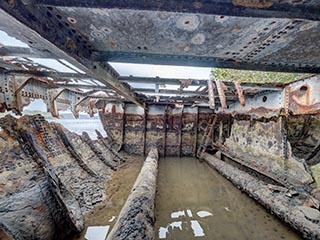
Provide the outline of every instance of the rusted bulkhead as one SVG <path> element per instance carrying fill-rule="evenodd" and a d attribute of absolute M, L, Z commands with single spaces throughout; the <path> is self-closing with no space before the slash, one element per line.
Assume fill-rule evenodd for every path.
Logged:
<path fill-rule="evenodd" d="M 114 142 L 122 146 L 125 151 L 132 154 L 142 155 L 149 151 L 152 146 L 157 146 L 160 156 L 195 156 L 198 145 L 207 126 L 208 120 L 214 116 L 213 111 L 207 108 L 186 106 L 171 104 L 173 105 L 156 105 L 158 104 L 149 105 L 147 110 L 133 104 L 114 104 L 108 103 L 104 111 L 100 111 L 100 117 L 103 125 L 107 133 L 113 138 Z"/>

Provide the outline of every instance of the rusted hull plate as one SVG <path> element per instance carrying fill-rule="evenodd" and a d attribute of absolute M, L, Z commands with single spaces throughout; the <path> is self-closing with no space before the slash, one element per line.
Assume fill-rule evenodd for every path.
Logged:
<path fill-rule="evenodd" d="M 149 151 L 152 146 L 157 146 L 160 156 L 195 156 L 197 145 L 200 141 L 209 120 L 213 115 L 213 111 L 209 109 L 197 107 L 169 105 L 158 105 L 154 104 L 149 106 L 147 113 L 143 108 L 130 104 L 126 104 L 124 108 L 120 107 L 115 104 L 108 104 L 104 114 L 100 109 L 100 117 L 103 125 L 112 138 L 117 144 L 121 145 L 124 150 L 131 154 L 142 155 Z"/>

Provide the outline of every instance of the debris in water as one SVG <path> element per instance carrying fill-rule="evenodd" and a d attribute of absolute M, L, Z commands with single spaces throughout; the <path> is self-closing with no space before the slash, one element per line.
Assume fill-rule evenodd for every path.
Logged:
<path fill-rule="evenodd" d="M 205 236 L 204 231 L 201 226 L 197 220 L 191 220 L 191 227 L 193 231 L 194 236 L 196 237 L 200 237 Z"/>
<path fill-rule="evenodd" d="M 112 216 L 110 220 L 109 221 L 109 222 L 113 222 L 116 218 L 116 216 Z"/>
<path fill-rule="evenodd" d="M 88 227 L 85 235 L 85 239 L 88 240 L 105 240 L 106 237 L 108 233 L 110 226 L 108 225 L 106 226 L 94 226 Z"/>
<path fill-rule="evenodd" d="M 199 211 L 198 210 L 197 215 L 202 218 L 210 216 L 214 215 L 213 214 L 207 211 Z"/>
<path fill-rule="evenodd" d="M 185 216 L 185 212 L 183 209 L 182 211 L 172 212 L 171 214 L 171 218 L 178 218 L 182 216 Z"/>

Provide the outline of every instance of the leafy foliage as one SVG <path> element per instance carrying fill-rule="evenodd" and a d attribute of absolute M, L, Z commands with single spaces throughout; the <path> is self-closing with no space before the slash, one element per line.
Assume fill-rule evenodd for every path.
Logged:
<path fill-rule="evenodd" d="M 295 80 L 306 76 L 306 74 L 296 73 L 271 72 L 261 71 L 242 70 L 230 69 L 219 68 L 215 68 L 211 70 L 211 76 L 213 79 L 225 81 L 237 81 L 244 82 L 261 83 L 276 82 L 280 82 L 284 83 L 291 82 Z"/>

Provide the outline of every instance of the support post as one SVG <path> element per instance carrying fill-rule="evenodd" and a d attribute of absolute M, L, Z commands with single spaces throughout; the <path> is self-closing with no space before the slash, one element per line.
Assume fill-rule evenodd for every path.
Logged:
<path fill-rule="evenodd" d="M 184 107 L 182 107 L 181 112 L 179 124 L 179 155 L 180 159 L 182 155 L 182 127 L 183 123 L 182 125 L 183 115 Z"/>
<path fill-rule="evenodd" d="M 197 110 L 195 122 L 194 125 L 195 123 L 195 133 L 194 148 L 193 155 L 195 158 L 197 153 L 198 137 L 198 130 L 199 114 L 199 107 L 197 107 Z"/>
<path fill-rule="evenodd" d="M 166 157 L 166 148 L 167 132 L 167 116 L 168 106 L 166 106 L 164 114 L 164 138 L 163 142 L 164 140 L 163 145 L 164 153 L 164 157 Z"/>
<path fill-rule="evenodd" d="M 144 128 L 143 137 L 143 156 L 144 156 L 147 154 L 145 153 L 146 149 L 146 140 L 147 124 L 147 111 L 148 110 L 144 109 L 144 117 L 143 126 L 144 124 L 143 128 L 144 126 L 143 130 Z"/>

